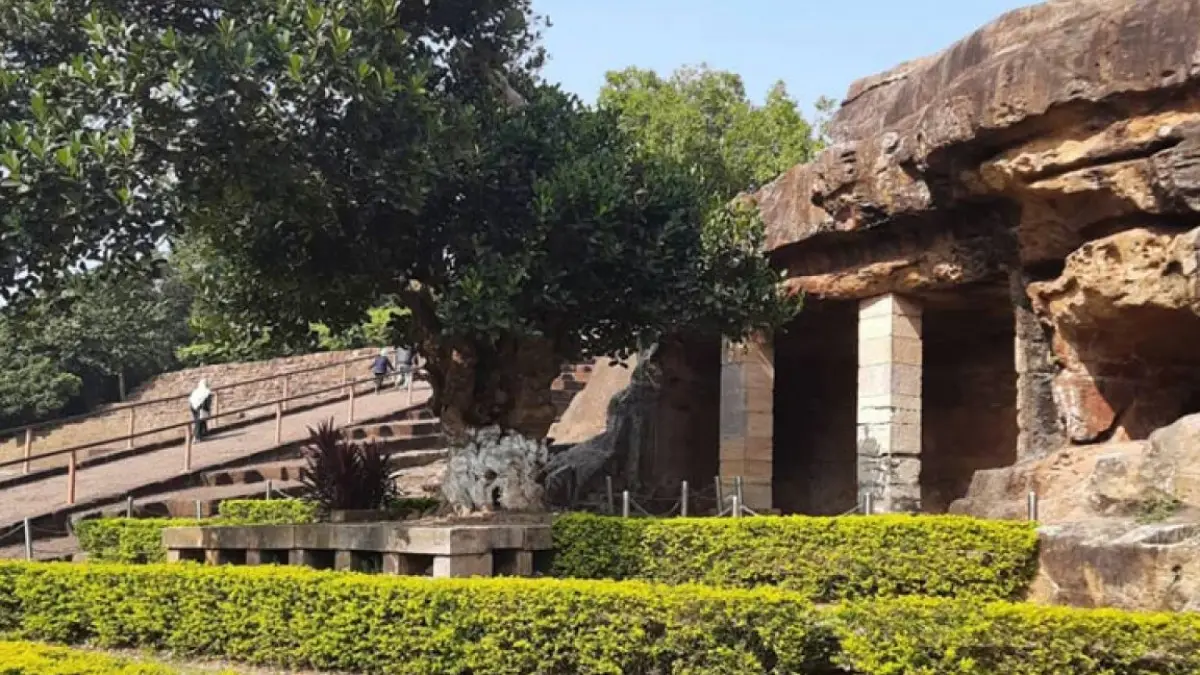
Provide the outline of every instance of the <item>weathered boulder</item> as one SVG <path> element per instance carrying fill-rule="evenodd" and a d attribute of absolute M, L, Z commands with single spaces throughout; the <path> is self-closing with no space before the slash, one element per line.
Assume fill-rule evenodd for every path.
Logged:
<path fill-rule="evenodd" d="M 1039 521 L 1050 524 L 1085 521 L 1100 518 L 1172 519 L 1200 512 L 1200 415 L 1191 415 L 1155 432 L 1145 441 L 1067 447 L 1046 457 L 1018 463 L 1013 466 L 976 472 L 966 497 L 951 505 L 952 512 L 992 518 L 1026 518 L 1026 500 L 1029 492 L 1035 492 L 1039 499 Z"/>
<path fill-rule="evenodd" d="M 1131 525 L 1118 522 L 1091 522 L 1041 527 L 1039 534 L 1039 570 L 1027 598 L 1034 602 L 1085 607 L 1113 607 L 1131 610 L 1183 611 L 1200 611 L 1200 524 Z"/>

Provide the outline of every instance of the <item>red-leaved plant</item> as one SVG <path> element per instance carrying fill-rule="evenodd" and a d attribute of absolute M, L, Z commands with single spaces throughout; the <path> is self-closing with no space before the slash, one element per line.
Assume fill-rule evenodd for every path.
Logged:
<path fill-rule="evenodd" d="M 304 451 L 306 465 L 301 472 L 301 482 L 309 499 L 317 503 L 322 511 L 345 510 L 375 510 L 384 508 L 387 503 L 396 497 L 396 486 L 390 475 L 387 456 L 376 442 L 355 443 L 348 441 L 330 420 L 322 423 L 315 429 L 309 428 L 310 437 Z"/>

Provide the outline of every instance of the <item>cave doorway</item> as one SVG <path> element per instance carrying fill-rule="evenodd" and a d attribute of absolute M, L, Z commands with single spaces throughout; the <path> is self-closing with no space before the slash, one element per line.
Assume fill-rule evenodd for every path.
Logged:
<path fill-rule="evenodd" d="M 964 496 L 976 471 L 1013 465 L 1017 458 L 1018 427 L 1017 418 L 1017 376 L 1015 366 L 1015 324 L 1008 288 L 997 285 L 955 289 L 955 293 L 922 298 L 923 312 L 922 438 L 920 480 L 922 511 L 943 514 L 953 501 Z"/>
<path fill-rule="evenodd" d="M 809 299 L 798 316 L 776 334 L 774 343 L 773 458 L 772 490 L 774 507 L 784 514 L 837 515 L 853 510 L 857 502 L 856 432 L 858 348 L 857 339 L 858 303 L 854 301 L 824 301 Z"/>

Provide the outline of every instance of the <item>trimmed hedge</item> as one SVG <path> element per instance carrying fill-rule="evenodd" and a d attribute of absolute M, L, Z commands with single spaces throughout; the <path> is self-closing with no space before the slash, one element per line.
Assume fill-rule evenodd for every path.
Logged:
<path fill-rule="evenodd" d="M 0 642 L 0 675 L 181 675 L 187 671 L 165 665 L 137 659 L 122 658 L 93 652 L 22 642 Z M 237 675 L 232 671 L 225 670 L 220 675 Z"/>
<path fill-rule="evenodd" d="M 80 521 L 75 531 L 81 547 L 88 554 L 89 560 L 96 562 L 150 563 L 165 561 L 166 551 L 162 544 L 162 530 L 166 528 L 199 525 L 237 525 L 306 523 L 315 521 L 316 507 L 309 502 L 290 499 L 273 500 L 231 500 L 220 503 L 220 517 L 207 519 L 167 518 L 151 519 L 105 518 Z"/>
<path fill-rule="evenodd" d="M 312 502 L 296 499 L 248 500 L 225 500 L 219 504 L 220 520 L 226 524 L 296 524 L 317 522 L 317 506 Z"/>
<path fill-rule="evenodd" d="M 1037 571 L 1037 536 L 1034 523 L 984 520 L 956 516 L 784 517 L 662 519 L 630 519 L 571 513 L 558 518 L 554 523 L 555 577 L 635 579 L 673 584 L 696 583 L 720 587 L 774 586 L 799 592 L 817 602 L 910 595 L 991 599 L 1019 599 Z"/>
<path fill-rule="evenodd" d="M 801 595 L 773 588 L 746 590 L 601 581 L 509 579 L 439 580 L 324 572 L 298 568 L 98 565 L 0 563 L 0 632 L 64 643 L 151 649 L 284 667 L 395 674 L 649 674 L 855 673 L 881 675 L 908 673 L 1019 673 L 1024 675 L 1179 674 L 1200 672 L 1200 616 L 1193 614 L 1148 614 L 1078 610 L 964 600 L 910 598 L 818 608 Z"/>

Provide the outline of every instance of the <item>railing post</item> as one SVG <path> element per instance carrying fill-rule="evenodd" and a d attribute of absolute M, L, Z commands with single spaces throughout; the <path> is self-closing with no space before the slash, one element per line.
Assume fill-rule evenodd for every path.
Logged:
<path fill-rule="evenodd" d="M 414 366 L 408 374 L 407 391 L 407 403 L 410 407 L 413 403 L 414 397 L 414 389 L 416 370 Z"/>
<path fill-rule="evenodd" d="M 1028 520 L 1033 521 L 1038 520 L 1038 496 L 1036 492 L 1032 490 L 1030 490 L 1027 495 L 1027 512 Z"/>
<path fill-rule="evenodd" d="M 129 437 L 126 446 L 128 450 L 134 449 L 134 440 L 133 436 L 135 432 L 136 416 L 136 408 L 131 406 L 129 409 L 128 432 Z"/>
<path fill-rule="evenodd" d="M 200 499 L 196 499 L 194 504 L 195 506 L 195 518 L 197 521 L 202 520 L 202 503 Z"/>
<path fill-rule="evenodd" d="M 32 452 L 33 438 L 33 427 L 27 427 L 25 433 L 23 455 L 24 456 L 23 473 L 28 474 L 31 468 L 31 464 L 30 460 Z"/>
<path fill-rule="evenodd" d="M 127 495 L 126 511 L 126 518 L 129 519 L 133 518 L 134 502 L 134 498 L 132 494 Z"/>
<path fill-rule="evenodd" d="M 741 518 L 741 509 L 742 509 L 740 497 L 735 493 L 732 498 L 732 505 L 731 516 L 734 518 Z"/>
<path fill-rule="evenodd" d="M 273 480 L 266 480 L 266 490 L 265 497 L 266 501 L 272 500 L 273 494 Z"/>
<path fill-rule="evenodd" d="M 342 363 L 342 381 L 344 385 L 349 381 L 348 373 L 348 363 Z M 344 386 L 343 389 L 343 395 L 348 395 L 348 392 Z"/>
<path fill-rule="evenodd" d="M 283 375 L 283 393 L 282 397 L 281 406 L 286 410 L 287 402 L 290 396 L 290 379 L 287 375 Z"/>
<path fill-rule="evenodd" d="M 630 500 L 631 500 L 629 491 L 625 490 L 622 494 L 622 518 L 630 518 Z"/>
<path fill-rule="evenodd" d="M 213 430 L 217 427 L 220 410 L 220 402 L 219 393 L 214 391 L 212 394 L 212 413 L 209 419 L 209 429 Z"/>
<path fill-rule="evenodd" d="M 30 518 L 25 518 L 23 523 L 24 527 L 24 535 L 25 557 L 27 561 L 32 561 L 33 557 L 33 540 L 31 522 Z"/>
<path fill-rule="evenodd" d="M 615 515 L 616 511 L 613 487 L 613 483 L 611 475 L 606 475 L 605 478 L 606 489 L 607 509 L 609 515 Z"/>
<path fill-rule="evenodd" d="M 719 475 L 714 478 L 715 486 L 716 509 L 718 517 L 724 509 L 724 498 L 722 480 Z"/>
<path fill-rule="evenodd" d="M 739 475 L 734 478 L 735 494 L 739 504 L 744 504 L 743 477 Z"/>
<path fill-rule="evenodd" d="M 67 505 L 74 505 L 76 500 L 76 484 L 77 462 L 76 453 L 73 449 L 69 455 L 68 464 Z"/>
<path fill-rule="evenodd" d="M 283 401 L 276 403 L 275 418 L 275 444 L 277 445 L 281 444 L 282 432 L 283 408 Z"/>
<path fill-rule="evenodd" d="M 193 443 L 193 434 L 191 425 L 185 426 L 185 445 L 183 461 L 183 471 L 186 472 L 191 471 Z"/>
<path fill-rule="evenodd" d="M 348 419 L 347 424 L 353 424 L 355 416 L 355 388 L 353 382 L 349 386 L 348 409 Z"/>
<path fill-rule="evenodd" d="M 689 485 L 687 480 L 681 482 L 681 517 L 688 517 L 689 509 Z"/>

